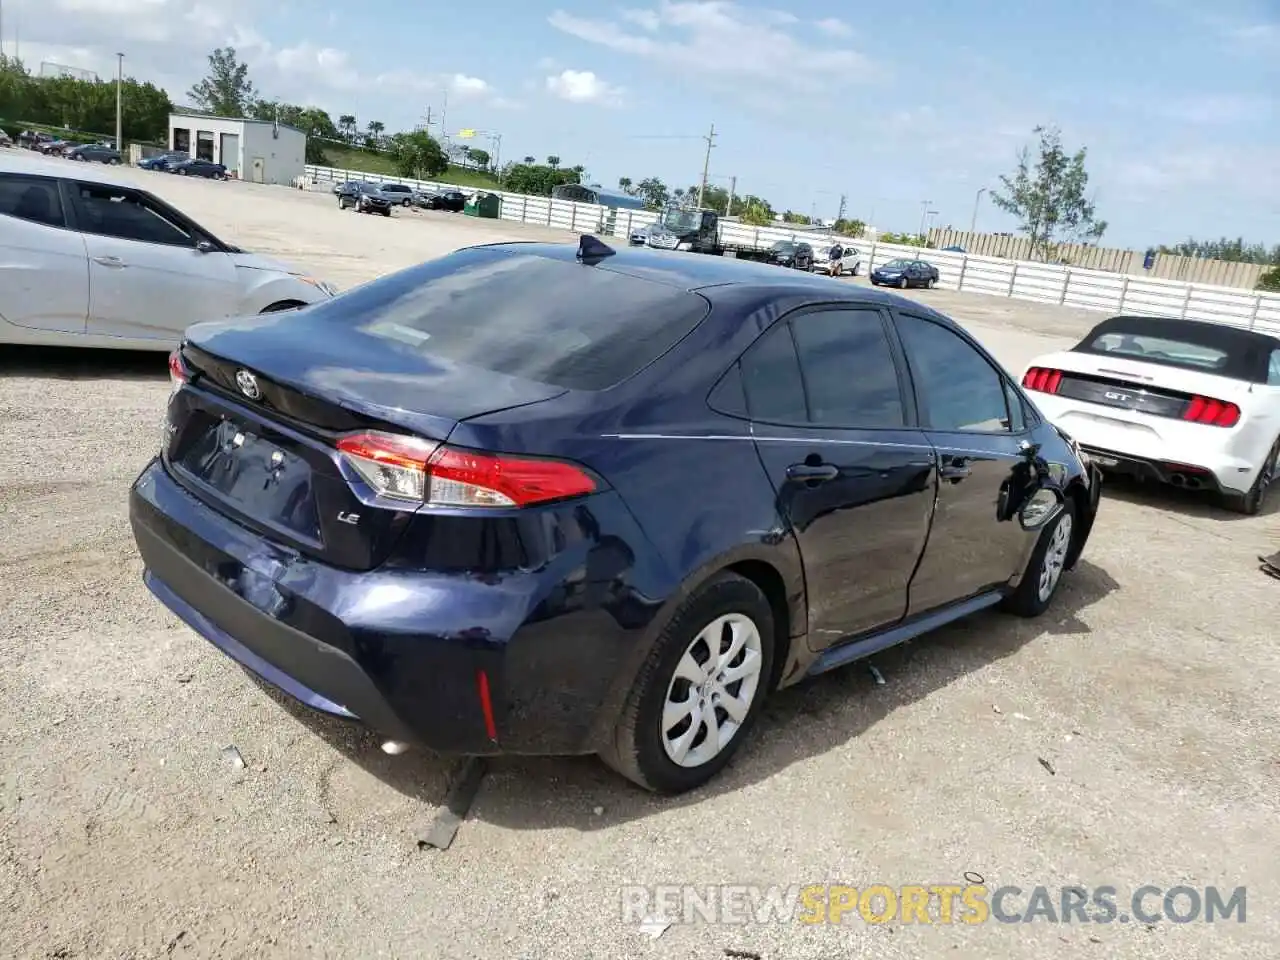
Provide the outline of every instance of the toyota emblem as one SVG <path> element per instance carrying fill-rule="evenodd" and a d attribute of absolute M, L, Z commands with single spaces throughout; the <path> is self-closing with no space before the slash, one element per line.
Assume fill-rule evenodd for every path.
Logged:
<path fill-rule="evenodd" d="M 254 400 L 260 399 L 261 395 L 261 391 L 255 376 L 247 370 L 241 369 L 236 374 L 236 384 L 243 395 L 249 399 Z"/>

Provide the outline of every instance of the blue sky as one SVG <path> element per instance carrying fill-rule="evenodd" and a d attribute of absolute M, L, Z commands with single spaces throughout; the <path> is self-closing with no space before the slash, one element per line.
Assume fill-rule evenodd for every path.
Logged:
<path fill-rule="evenodd" d="M 1131 0 L 1127 3 L 1086 0 L 1051 5 L 980 0 L 896 4 L 770 2 L 553 0 L 547 4 L 496 0 L 472 7 L 394 0 L 366 0 L 358 6 L 282 0 L 268 7 L 245 0 L 5 0 L 2 28 L 9 53 L 17 21 L 23 59 L 33 66 L 42 58 L 111 73 L 116 49 L 126 50 L 129 72 L 180 93 L 199 77 L 207 50 L 230 43 L 239 49 L 264 93 L 401 128 L 445 108 L 450 133 L 467 126 L 501 133 L 503 159 L 556 154 L 606 185 L 656 174 L 672 186 L 696 183 L 704 161 L 701 137 L 714 122 L 717 135 L 710 166 L 713 183 L 764 196 L 779 208 L 834 217 L 843 193 L 847 212 L 886 230 L 916 230 L 926 199 L 937 224 L 968 228 L 978 188 L 996 186 L 1037 123 L 1059 125 L 1068 147 L 1085 145 L 1099 214 L 1111 223 L 1103 244 L 1137 247 L 1194 236 L 1280 242 L 1280 0 Z M 984 197 L 978 216 L 979 230 L 1014 228 Z"/>

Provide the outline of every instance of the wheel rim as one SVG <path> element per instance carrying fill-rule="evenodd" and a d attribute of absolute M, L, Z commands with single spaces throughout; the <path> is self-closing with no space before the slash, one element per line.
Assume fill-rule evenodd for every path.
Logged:
<path fill-rule="evenodd" d="M 907 280 L 904 277 L 899 284 L 900 288 L 904 289 L 907 288 L 908 284 Z"/>
<path fill-rule="evenodd" d="M 1275 479 L 1277 464 L 1280 459 L 1280 440 L 1277 440 L 1264 464 L 1257 480 L 1258 488 L 1257 498 L 1259 509 L 1264 504 L 1270 487 Z"/>
<path fill-rule="evenodd" d="M 755 700 L 759 687 L 763 656 L 762 640 L 758 627 L 749 617 L 741 614 L 729 614 L 715 619 L 697 634 L 678 662 L 664 701 L 660 725 L 660 735 L 668 758 L 678 766 L 692 768 L 706 764 L 722 753 L 739 731 Z"/>
<path fill-rule="evenodd" d="M 1038 597 L 1043 603 L 1050 598 L 1056 589 L 1063 571 L 1071 541 L 1072 529 L 1072 519 L 1070 514 L 1063 512 L 1054 530 L 1041 567 L 1038 589 Z"/>

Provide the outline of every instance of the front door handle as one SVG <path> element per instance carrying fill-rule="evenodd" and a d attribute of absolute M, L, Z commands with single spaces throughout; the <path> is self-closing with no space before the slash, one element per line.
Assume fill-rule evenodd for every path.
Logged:
<path fill-rule="evenodd" d="M 839 474 L 839 468 L 830 464 L 815 464 L 802 463 L 790 465 L 787 469 L 787 477 L 792 480 L 819 482 L 835 479 Z"/>
<path fill-rule="evenodd" d="M 118 268 L 122 268 L 126 266 L 125 262 L 118 257 L 112 256 L 99 256 L 93 258 L 94 262 L 107 267 Z"/>

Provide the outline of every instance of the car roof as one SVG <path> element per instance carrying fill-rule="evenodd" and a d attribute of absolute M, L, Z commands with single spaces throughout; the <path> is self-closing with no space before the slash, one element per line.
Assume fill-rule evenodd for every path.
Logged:
<path fill-rule="evenodd" d="M 32 176 L 40 176 L 85 183 L 94 183 L 112 186 L 123 186 L 146 191 L 126 173 L 115 172 L 120 169 L 102 165 L 74 164 L 60 162 L 29 151 L 6 152 L 0 153 L 0 173 L 26 174 Z"/>
<path fill-rule="evenodd" d="M 735 258 L 610 244 L 607 238 L 604 242 L 615 250 L 614 254 L 595 263 L 594 268 L 652 281 L 690 292 L 697 292 L 713 301 L 724 295 L 739 294 L 761 299 L 790 299 L 799 302 L 843 302 L 884 307 L 909 305 L 913 311 L 951 323 L 949 318 L 924 304 L 882 290 L 855 285 L 828 277 Z M 576 245 L 539 242 L 508 242 L 484 245 L 486 249 L 506 251 L 514 255 L 533 255 L 571 262 L 576 261 L 578 249 Z"/>

